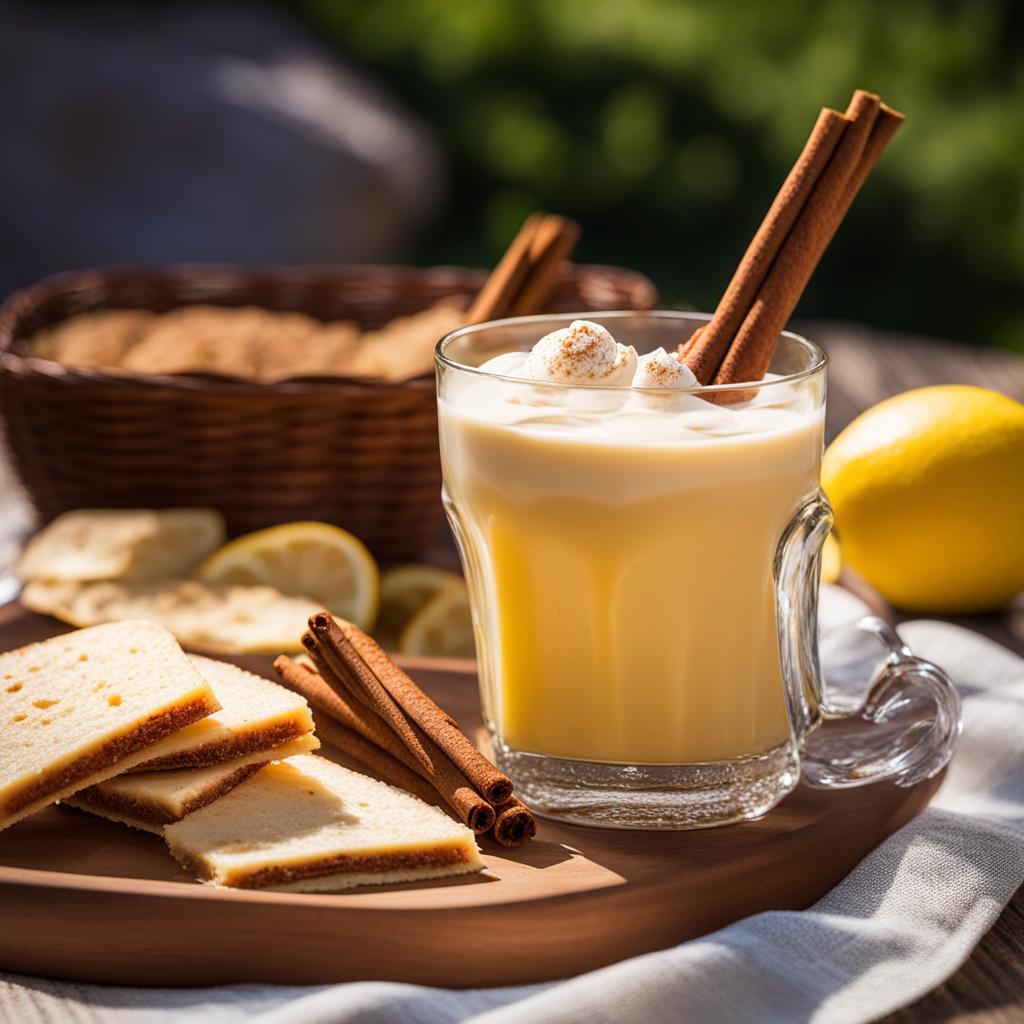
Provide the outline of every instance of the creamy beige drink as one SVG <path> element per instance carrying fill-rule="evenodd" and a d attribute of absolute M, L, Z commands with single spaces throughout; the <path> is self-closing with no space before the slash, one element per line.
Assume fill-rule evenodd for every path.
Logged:
<path fill-rule="evenodd" d="M 501 741 L 516 750 L 588 761 L 673 765 L 725 760 L 772 751 L 791 739 L 777 640 L 773 559 L 781 534 L 801 503 L 817 492 L 822 442 L 822 403 L 805 388 L 784 383 L 762 388 L 753 399 L 738 405 L 715 405 L 695 395 L 692 373 L 662 349 L 641 357 L 596 325 L 579 322 L 544 338 L 532 351 L 502 354 L 445 387 L 438 407 L 446 492 L 464 555 L 475 609 L 485 711 Z"/>

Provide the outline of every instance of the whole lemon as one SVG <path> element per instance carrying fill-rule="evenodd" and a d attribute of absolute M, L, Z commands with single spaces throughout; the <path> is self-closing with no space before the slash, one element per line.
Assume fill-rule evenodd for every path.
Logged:
<path fill-rule="evenodd" d="M 1024 588 L 1024 405 L 996 392 L 973 386 L 932 386 L 909 391 L 877 404 L 857 418 L 839 435 L 824 454 L 822 484 L 833 505 L 845 563 L 872 584 L 892 605 L 948 615 L 998 609 Z"/>

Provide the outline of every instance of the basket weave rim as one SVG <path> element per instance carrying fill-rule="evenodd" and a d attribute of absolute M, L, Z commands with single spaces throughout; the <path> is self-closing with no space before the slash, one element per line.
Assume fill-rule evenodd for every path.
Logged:
<path fill-rule="evenodd" d="M 272 381 L 259 381 L 239 375 L 214 372 L 150 373 L 116 368 L 67 366 L 53 360 L 18 353 L 12 348 L 21 338 L 17 330 L 20 319 L 46 295 L 75 286 L 82 288 L 116 287 L 148 277 L 159 282 L 204 280 L 209 285 L 237 286 L 272 280 L 283 285 L 308 281 L 312 275 L 348 280 L 387 275 L 412 282 L 458 280 L 462 286 L 480 286 L 487 277 L 487 271 L 451 265 L 425 267 L 385 264 L 322 264 L 245 266 L 230 264 L 186 262 L 161 265 L 119 264 L 55 273 L 12 293 L 0 306 L 0 371 L 47 377 L 69 385 L 110 385 L 203 392 L 226 390 L 236 393 L 291 395 L 355 390 L 434 389 L 434 371 L 403 381 L 338 374 L 297 375 Z M 591 277 L 616 278 L 636 290 L 649 292 L 652 305 L 657 297 L 653 283 L 639 271 L 603 264 L 569 264 L 565 277 L 570 280 Z M 204 300 L 217 305 L 215 293 Z"/>

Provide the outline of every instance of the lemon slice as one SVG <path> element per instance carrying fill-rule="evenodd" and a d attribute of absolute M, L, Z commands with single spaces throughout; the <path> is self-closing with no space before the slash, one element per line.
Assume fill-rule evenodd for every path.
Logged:
<path fill-rule="evenodd" d="M 254 585 L 268 585 L 287 595 L 310 598 L 332 613 L 367 629 L 373 624 L 378 611 L 380 586 L 379 570 L 371 554 L 357 538 L 340 528 L 321 522 L 294 522 L 262 530 L 237 538 L 210 555 L 197 570 L 198 577 L 204 581 Z"/>
<path fill-rule="evenodd" d="M 413 617 L 402 632 L 399 642 L 399 652 L 403 654 L 424 656 L 475 658 L 475 648 L 468 593 L 464 583 L 460 581 L 445 588 L 428 601 Z"/>
<path fill-rule="evenodd" d="M 829 534 L 826 539 L 822 550 L 821 569 L 821 582 L 826 583 L 837 583 L 841 572 L 842 562 L 840 546 L 834 534 Z"/>
<path fill-rule="evenodd" d="M 381 611 L 374 634 L 380 644 L 390 650 L 397 649 L 402 631 L 420 609 L 424 607 L 435 595 L 453 585 L 462 585 L 461 577 L 455 573 L 434 566 L 419 564 L 409 564 L 385 571 L 381 579 Z"/>

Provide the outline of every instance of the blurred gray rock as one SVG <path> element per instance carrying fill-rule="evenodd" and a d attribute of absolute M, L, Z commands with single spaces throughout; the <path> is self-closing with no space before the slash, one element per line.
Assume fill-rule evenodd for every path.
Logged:
<path fill-rule="evenodd" d="M 380 89 L 346 67 L 284 10 L 260 5 L 216 3 L 192 4 L 36 3 L 0 2 L 0 292 L 58 270 L 112 262 L 229 261 L 242 263 L 372 261 L 402 258 L 442 201 L 444 176 L 441 156 L 424 127 Z"/>

